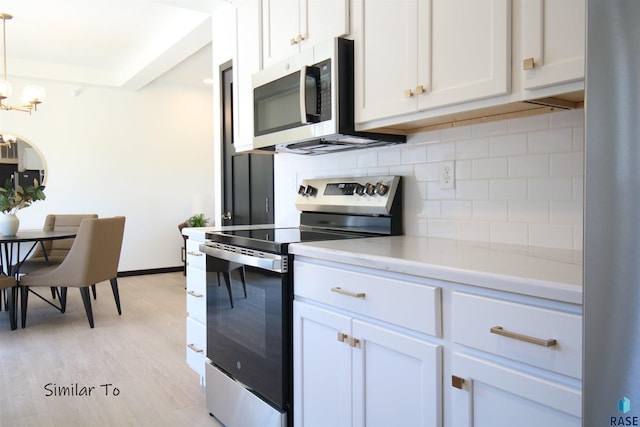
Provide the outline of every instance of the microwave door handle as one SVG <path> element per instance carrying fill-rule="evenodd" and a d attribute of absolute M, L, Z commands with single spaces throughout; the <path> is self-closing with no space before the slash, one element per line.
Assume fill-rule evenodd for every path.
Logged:
<path fill-rule="evenodd" d="M 320 115 L 318 97 L 321 97 L 320 88 L 320 71 L 318 67 L 308 66 L 302 66 L 300 72 L 300 101 L 301 123 L 306 124 L 314 123 L 319 121 Z M 307 109 L 307 86 L 306 84 L 308 76 L 312 76 L 315 82 L 314 86 L 315 90 L 314 97 L 315 95 L 314 103 L 316 106 L 316 112 L 309 112 Z"/>

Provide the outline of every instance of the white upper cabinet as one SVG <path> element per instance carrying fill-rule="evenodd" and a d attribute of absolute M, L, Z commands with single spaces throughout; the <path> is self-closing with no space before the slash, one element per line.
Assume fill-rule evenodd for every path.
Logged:
<path fill-rule="evenodd" d="M 353 6 L 356 59 L 356 122 L 360 123 L 438 107 L 506 94 L 511 90 L 510 70 L 511 64 L 511 17 L 510 0 L 354 0 Z"/>
<path fill-rule="evenodd" d="M 261 65 L 260 32 L 260 5 L 259 0 L 248 0 L 237 6 L 235 11 L 236 29 L 236 54 L 233 66 L 233 76 L 234 80 L 233 89 L 233 105 L 234 147 L 238 152 L 253 148 L 253 103 L 252 74 L 259 71 Z"/>
<path fill-rule="evenodd" d="M 521 66 L 524 71 L 524 81 L 523 85 L 525 90 L 533 90 L 555 85 L 583 80 L 585 63 L 585 0 L 527 0 L 522 2 L 521 8 L 522 30 L 522 62 Z"/>
<path fill-rule="evenodd" d="M 349 33 L 349 0 L 262 0 L 262 27 L 264 66 L 267 66 L 293 55 L 301 49 L 327 39 L 345 35 Z"/>

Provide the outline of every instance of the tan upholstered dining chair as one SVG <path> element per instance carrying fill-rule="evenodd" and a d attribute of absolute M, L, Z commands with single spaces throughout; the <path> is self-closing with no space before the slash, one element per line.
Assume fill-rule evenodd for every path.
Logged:
<path fill-rule="evenodd" d="M 16 281 L 15 277 L 2 275 L 0 278 L 0 292 L 6 295 L 5 305 L 7 306 L 10 319 L 10 324 L 11 330 L 16 329 L 16 325 L 17 321 L 16 316 L 16 302 L 17 294 Z M 0 307 L 2 304 L 2 298 L 0 298 Z M 1 306 L 0 309 L 1 312 Z"/>
<path fill-rule="evenodd" d="M 80 290 L 90 327 L 94 327 L 93 315 L 89 287 L 103 281 L 110 280 L 118 314 L 121 315 L 121 309 L 117 281 L 117 272 L 124 233 L 125 217 L 120 217 L 84 219 L 81 223 L 76 236 L 68 254 L 59 265 L 47 266 L 35 270 L 23 276 L 19 280 L 21 307 L 21 317 L 22 327 L 25 328 L 29 290 L 33 287 L 61 287 L 61 312 L 65 311 L 66 307 L 67 287 L 76 287 Z"/>
<path fill-rule="evenodd" d="M 33 254 L 20 265 L 20 273 L 27 273 L 49 265 L 59 265 L 68 253 L 70 249 L 74 239 L 61 239 L 59 240 L 45 241 L 36 247 Z M 42 231 L 77 231 L 83 219 L 92 218 L 98 218 L 98 214 L 50 214 L 46 216 Z M 96 290 L 94 285 L 92 288 L 94 299 L 96 298 Z M 51 295 L 55 298 L 54 288 Z"/>

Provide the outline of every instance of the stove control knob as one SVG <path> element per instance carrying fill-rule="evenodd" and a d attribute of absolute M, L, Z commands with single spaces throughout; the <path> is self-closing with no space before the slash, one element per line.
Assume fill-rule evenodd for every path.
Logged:
<path fill-rule="evenodd" d="M 300 185 L 298 190 L 298 194 L 304 196 L 306 191 L 306 187 L 302 185 Z"/>
<path fill-rule="evenodd" d="M 359 195 L 363 195 L 365 190 L 365 186 L 362 185 L 358 183 L 356 183 L 355 188 L 355 194 Z"/>
<path fill-rule="evenodd" d="M 376 184 L 376 188 L 375 190 L 378 195 L 383 196 L 388 192 L 389 188 L 388 186 L 382 183 L 378 183 Z"/>
<path fill-rule="evenodd" d="M 308 186 L 307 187 L 305 193 L 308 196 L 316 196 L 318 192 L 318 190 L 314 187 L 310 185 Z"/>
<path fill-rule="evenodd" d="M 373 184 L 369 183 L 367 183 L 365 187 L 366 187 L 366 189 L 365 191 L 367 195 L 372 196 L 375 194 L 375 187 Z"/>

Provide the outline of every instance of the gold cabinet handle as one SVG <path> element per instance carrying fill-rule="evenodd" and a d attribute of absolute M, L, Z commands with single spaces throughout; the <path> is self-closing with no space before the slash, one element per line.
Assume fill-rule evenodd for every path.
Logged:
<path fill-rule="evenodd" d="M 426 91 L 425 87 L 422 85 L 417 85 L 415 89 L 415 94 L 418 95 L 425 93 Z"/>
<path fill-rule="evenodd" d="M 500 326 L 495 326 L 489 329 L 491 333 L 522 341 L 541 346 L 548 347 L 554 346 L 558 343 L 556 339 L 542 339 L 529 336 L 505 330 Z"/>
<path fill-rule="evenodd" d="M 523 69 L 525 70 L 529 70 L 534 68 L 535 67 L 535 63 L 534 58 L 530 57 L 532 58 L 527 58 L 523 60 Z"/>
<path fill-rule="evenodd" d="M 337 333 L 337 338 L 339 342 L 344 342 L 348 339 L 348 335 L 344 333 L 340 332 Z"/>
<path fill-rule="evenodd" d="M 299 43 L 305 39 L 303 35 L 301 34 L 299 34 L 296 38 L 296 42 Z"/>
<path fill-rule="evenodd" d="M 412 90 L 410 89 L 406 89 L 404 92 L 404 98 L 408 99 L 409 98 L 413 97 L 414 94 Z"/>
<path fill-rule="evenodd" d="M 335 292 L 343 295 L 350 296 L 350 297 L 364 299 L 365 297 L 365 293 L 358 293 L 347 291 L 339 287 L 332 287 L 330 291 Z"/>
<path fill-rule="evenodd" d="M 195 292 L 191 291 L 187 291 L 188 294 L 197 298 L 203 298 L 204 295 L 202 294 L 196 294 Z"/>
<path fill-rule="evenodd" d="M 197 353 L 203 353 L 203 351 L 204 350 L 200 349 L 193 344 L 188 344 L 188 348 Z"/>
<path fill-rule="evenodd" d="M 348 337 L 348 342 L 349 346 L 354 347 L 354 348 L 359 346 L 360 344 L 360 340 L 356 338 L 352 337 Z"/>
<path fill-rule="evenodd" d="M 297 44 L 297 42 L 295 38 L 291 38 L 290 43 L 292 46 L 296 44 Z"/>
<path fill-rule="evenodd" d="M 464 378 L 459 377 L 454 375 L 452 375 L 452 387 L 459 389 L 462 389 L 465 381 Z"/>
<path fill-rule="evenodd" d="M 204 254 L 200 252 L 198 252 L 188 251 L 187 254 L 193 256 L 203 256 Z"/>

